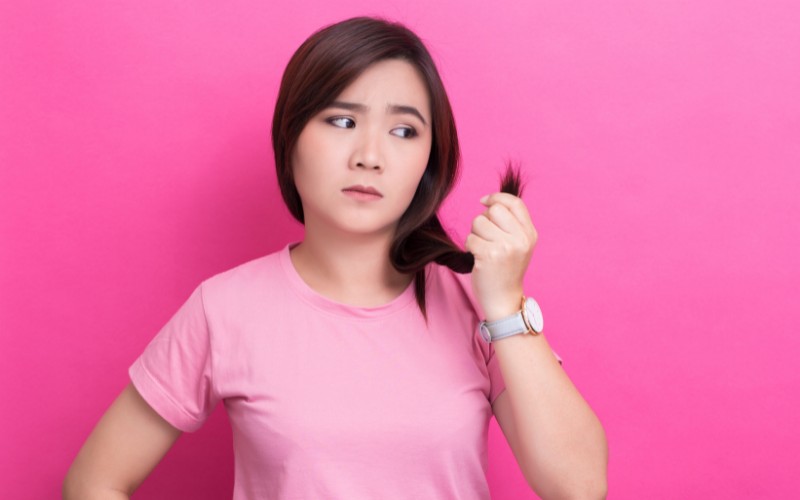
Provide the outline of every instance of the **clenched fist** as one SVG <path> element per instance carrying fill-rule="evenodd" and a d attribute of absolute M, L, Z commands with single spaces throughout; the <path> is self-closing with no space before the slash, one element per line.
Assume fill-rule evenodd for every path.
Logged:
<path fill-rule="evenodd" d="M 471 231 L 466 239 L 465 248 L 474 255 L 475 261 L 471 279 L 473 292 L 483 308 L 488 321 L 499 319 L 519 311 L 521 298 L 523 294 L 523 279 L 532 255 L 538 236 L 526 206 L 522 199 L 507 193 L 498 192 L 482 197 L 480 202 L 488 208 L 473 220 Z"/>

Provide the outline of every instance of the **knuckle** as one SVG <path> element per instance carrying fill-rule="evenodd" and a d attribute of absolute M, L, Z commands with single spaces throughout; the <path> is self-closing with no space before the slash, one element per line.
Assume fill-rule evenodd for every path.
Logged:
<path fill-rule="evenodd" d="M 473 219 L 471 227 L 472 231 L 474 231 L 478 229 L 480 224 L 480 217 L 482 216 L 479 216 L 474 219 Z"/>
<path fill-rule="evenodd" d="M 502 210 L 503 206 L 499 204 L 495 204 L 491 206 L 490 206 L 487 211 L 490 215 L 495 216 L 497 216 Z"/>

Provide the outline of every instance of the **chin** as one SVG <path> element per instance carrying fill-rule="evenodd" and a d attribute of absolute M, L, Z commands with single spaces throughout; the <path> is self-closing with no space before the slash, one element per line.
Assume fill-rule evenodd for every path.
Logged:
<path fill-rule="evenodd" d="M 389 234 L 394 234 L 399 220 L 399 216 L 395 219 L 387 219 L 384 217 L 373 217 L 377 214 L 357 214 L 363 216 L 361 217 L 340 213 L 312 214 L 305 212 L 306 226 L 324 228 L 325 232 L 341 233 L 343 236 L 350 235 L 354 237 L 363 237 L 371 235 L 377 237 Z M 310 216 L 317 222 L 309 224 Z"/>
<path fill-rule="evenodd" d="M 377 223 L 373 224 L 362 224 L 356 225 L 351 223 L 349 224 L 344 224 L 330 225 L 327 227 L 335 227 L 342 232 L 356 237 L 375 236 L 383 236 L 387 234 L 393 234 L 396 228 L 396 224 L 381 224 Z"/>

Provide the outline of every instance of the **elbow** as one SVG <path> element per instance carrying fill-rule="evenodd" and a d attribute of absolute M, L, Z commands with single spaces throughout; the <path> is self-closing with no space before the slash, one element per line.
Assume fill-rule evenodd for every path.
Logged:
<path fill-rule="evenodd" d="M 607 487 L 607 482 L 604 477 L 602 477 L 585 485 L 581 490 L 565 497 L 571 500 L 605 500 L 608 494 Z"/>
<path fill-rule="evenodd" d="M 608 447 L 605 433 L 601 431 L 601 437 L 597 439 L 598 445 L 592 454 L 595 457 L 593 461 L 594 465 L 587 468 L 583 480 L 574 485 L 575 493 L 567 497 L 570 499 L 581 500 L 602 500 L 606 499 L 608 492 L 607 472 L 608 460 Z"/>
<path fill-rule="evenodd" d="M 577 500 L 605 500 L 607 497 L 607 487 L 604 483 L 603 485 L 599 485 L 593 489 L 576 496 L 570 497 Z"/>
<path fill-rule="evenodd" d="M 73 500 L 83 497 L 79 481 L 75 479 L 75 474 L 71 468 L 64 478 L 61 487 L 61 494 L 62 500 Z"/>
<path fill-rule="evenodd" d="M 572 493 L 565 498 L 577 500 L 590 500 L 606 499 L 608 492 L 607 473 L 609 452 L 607 438 L 604 430 L 598 422 L 594 439 L 587 442 L 592 444 L 584 451 L 582 463 L 585 465 L 580 469 L 584 471 L 580 479 L 572 483 Z"/>
<path fill-rule="evenodd" d="M 62 500 L 129 500 L 130 495 L 123 491 L 108 488 L 96 487 L 83 480 L 76 478 L 74 473 L 69 472 L 62 483 L 61 492 Z"/>
<path fill-rule="evenodd" d="M 74 500 L 91 498 L 89 491 L 90 489 L 85 482 L 78 479 L 74 472 L 70 471 L 63 480 L 61 490 L 62 500 Z"/>
<path fill-rule="evenodd" d="M 606 500 L 608 492 L 605 477 L 594 480 L 585 482 L 579 485 L 575 485 L 570 487 L 564 485 L 560 491 L 554 488 L 546 490 L 539 485 L 530 485 L 532 490 L 543 499 L 554 500 Z"/>
<path fill-rule="evenodd" d="M 576 485 L 576 492 L 568 497 L 570 499 L 579 500 L 605 500 L 608 494 L 607 471 L 608 454 L 606 440 L 602 439 L 602 452 L 598 453 L 598 458 L 595 465 L 592 469 L 591 473 L 587 474 L 582 482 Z"/>
<path fill-rule="evenodd" d="M 89 498 L 87 492 L 67 476 L 62 483 L 61 494 L 62 500 L 75 500 L 85 498 Z"/>
<path fill-rule="evenodd" d="M 526 475 L 529 484 L 534 492 L 538 494 L 541 498 L 563 500 L 605 500 L 608 494 L 607 468 L 608 460 L 608 452 L 607 443 L 604 438 L 597 441 L 598 446 L 579 455 L 573 460 L 562 464 L 558 469 L 545 472 L 546 469 L 540 469 L 538 474 L 533 473 Z"/>
<path fill-rule="evenodd" d="M 593 494 L 592 498 L 603 500 L 607 498 L 608 491 L 607 486 L 607 482 L 603 481 L 597 488 Z"/>
<path fill-rule="evenodd" d="M 63 480 L 61 487 L 62 500 L 74 500 L 86 498 L 90 498 L 89 491 L 91 488 L 90 483 L 82 472 L 79 466 L 74 462 L 73 462 Z"/>

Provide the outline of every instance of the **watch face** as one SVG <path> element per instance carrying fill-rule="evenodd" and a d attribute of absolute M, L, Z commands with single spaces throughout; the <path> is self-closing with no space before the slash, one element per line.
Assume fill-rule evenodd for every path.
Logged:
<path fill-rule="evenodd" d="M 541 310 L 537 302 L 532 298 L 528 296 L 525 306 L 526 318 L 533 330 L 539 333 L 543 330 L 543 318 Z"/>

